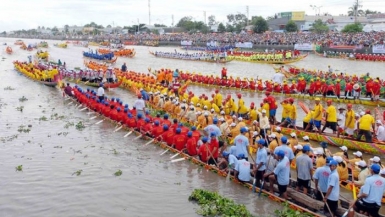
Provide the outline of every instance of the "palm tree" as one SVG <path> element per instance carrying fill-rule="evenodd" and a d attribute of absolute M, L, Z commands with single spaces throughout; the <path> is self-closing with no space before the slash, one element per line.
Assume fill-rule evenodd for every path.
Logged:
<path fill-rule="evenodd" d="M 351 7 L 349 7 L 348 16 L 354 16 L 356 15 L 355 12 L 357 9 L 357 16 L 364 16 L 365 14 L 366 13 L 362 10 L 357 8 L 361 7 L 362 6 L 356 4 Z"/>

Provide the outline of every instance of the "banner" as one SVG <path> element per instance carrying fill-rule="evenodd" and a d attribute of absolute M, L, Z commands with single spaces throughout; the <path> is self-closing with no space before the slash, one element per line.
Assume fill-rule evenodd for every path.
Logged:
<path fill-rule="evenodd" d="M 192 41 L 181 41 L 181 45 L 184 46 L 191 46 L 192 45 Z"/>
<path fill-rule="evenodd" d="M 253 43 L 251 42 L 237 42 L 236 44 L 235 42 L 235 47 L 240 48 L 251 48 L 253 47 Z"/>
<path fill-rule="evenodd" d="M 292 12 L 291 20 L 296 21 L 304 21 L 305 19 L 305 12 L 303 11 L 299 12 Z"/>
<path fill-rule="evenodd" d="M 314 50 L 313 48 L 313 44 L 308 43 L 304 43 L 302 44 L 296 44 L 294 45 L 294 49 L 299 50 L 306 51 L 310 51 Z"/>
<path fill-rule="evenodd" d="M 361 45 L 356 46 L 352 45 L 330 45 L 329 48 L 336 49 L 350 49 L 354 50 L 357 49 L 361 49 L 364 47 Z"/>
<path fill-rule="evenodd" d="M 372 52 L 375 53 L 385 54 L 385 45 L 373 45 Z"/>

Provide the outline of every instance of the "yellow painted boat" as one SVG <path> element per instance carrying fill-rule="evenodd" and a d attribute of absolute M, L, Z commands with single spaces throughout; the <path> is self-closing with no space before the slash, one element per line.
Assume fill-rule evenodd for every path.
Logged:
<path fill-rule="evenodd" d="M 268 64 L 288 64 L 300 61 L 307 57 L 308 54 L 304 54 L 306 55 L 301 55 L 295 58 L 282 60 L 272 60 L 274 59 L 268 60 L 262 60 L 252 59 L 249 57 L 240 56 L 228 55 L 228 58 L 232 60 L 238 61 L 255 63 Z"/>

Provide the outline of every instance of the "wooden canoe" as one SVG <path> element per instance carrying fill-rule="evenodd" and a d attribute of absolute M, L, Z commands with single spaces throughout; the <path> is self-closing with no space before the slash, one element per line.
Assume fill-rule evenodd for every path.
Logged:
<path fill-rule="evenodd" d="M 302 55 L 295 58 L 283 60 L 259 60 L 253 59 L 239 58 L 239 56 L 235 56 L 229 55 L 228 58 L 229 58 L 236 61 L 249 62 L 253 63 L 270 64 L 288 64 L 292 63 L 297 62 L 307 57 L 309 55 L 307 54 L 303 55 Z"/>
<path fill-rule="evenodd" d="M 159 56 L 155 55 L 155 53 L 151 51 L 149 51 L 150 54 L 158 58 L 174 59 L 179 60 L 193 61 L 200 62 L 218 63 L 223 63 L 223 64 L 233 61 L 229 59 L 223 60 L 203 60 L 187 59 L 179 58 L 167 57 Z"/>
<path fill-rule="evenodd" d="M 16 72 L 20 73 L 19 74 L 24 76 L 25 77 L 26 77 L 31 80 L 37 82 L 46 86 L 52 87 L 56 87 L 58 84 L 58 82 L 56 81 L 50 82 L 37 80 L 32 78 L 28 76 L 22 72 L 16 69 L 18 68 L 14 67 Z"/>
<path fill-rule="evenodd" d="M 112 88 L 117 88 L 122 84 L 122 80 L 119 81 L 114 83 L 103 83 L 103 87 L 105 88 L 114 89 Z M 96 83 L 92 82 L 88 82 L 80 81 L 79 79 L 75 81 L 75 83 L 93 87 L 99 87 L 100 83 L 98 82 Z M 73 81 L 72 79 L 71 81 Z"/>

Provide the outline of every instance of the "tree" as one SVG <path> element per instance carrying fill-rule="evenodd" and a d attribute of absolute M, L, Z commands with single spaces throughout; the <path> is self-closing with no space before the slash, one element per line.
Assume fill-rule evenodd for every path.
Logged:
<path fill-rule="evenodd" d="M 155 27 L 168 27 L 166 25 L 162 24 L 154 24 Z"/>
<path fill-rule="evenodd" d="M 288 32 L 294 32 L 298 31 L 298 28 L 295 22 L 291 20 L 289 20 L 285 27 L 285 30 Z"/>
<path fill-rule="evenodd" d="M 64 32 L 67 33 L 69 32 L 69 25 L 65 25 L 64 28 Z"/>
<path fill-rule="evenodd" d="M 216 17 L 214 15 L 210 15 L 208 18 L 208 26 L 213 26 L 217 24 L 219 23 L 217 22 L 216 21 Z"/>
<path fill-rule="evenodd" d="M 233 32 L 235 29 L 231 24 L 227 23 L 226 26 L 226 32 Z"/>
<path fill-rule="evenodd" d="M 323 33 L 328 31 L 329 29 L 327 25 L 320 19 L 317 19 L 313 24 L 312 28 L 310 30 L 315 32 L 318 33 Z"/>
<path fill-rule="evenodd" d="M 231 14 L 227 15 L 228 22 L 227 24 L 232 26 L 233 31 L 239 32 L 247 25 L 248 21 L 247 16 L 243 14 L 238 12 L 237 14 Z"/>
<path fill-rule="evenodd" d="M 107 25 L 106 28 L 112 28 L 112 26 L 111 25 Z"/>
<path fill-rule="evenodd" d="M 362 24 L 357 22 L 358 23 L 349 24 L 344 27 L 341 31 L 341 32 L 346 33 L 353 33 L 362 32 L 363 28 Z"/>
<path fill-rule="evenodd" d="M 351 7 L 349 7 L 348 16 L 355 16 L 356 14 L 355 14 L 357 10 L 357 15 L 358 16 L 364 16 L 365 14 L 366 13 L 362 10 L 357 8 L 363 7 L 357 3 L 356 3 Z"/>
<path fill-rule="evenodd" d="M 226 32 L 226 28 L 223 23 L 219 23 L 217 31 L 222 33 L 225 32 Z"/>
<path fill-rule="evenodd" d="M 382 12 L 377 11 L 373 11 L 368 9 L 364 11 L 365 16 L 366 15 L 375 14 L 379 14 Z"/>
<path fill-rule="evenodd" d="M 253 31 L 256 33 L 262 33 L 268 30 L 269 29 L 267 21 L 262 17 L 260 16 L 256 17 L 255 16 L 251 22 L 254 27 L 253 26 Z"/>

